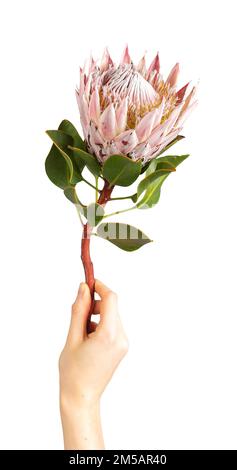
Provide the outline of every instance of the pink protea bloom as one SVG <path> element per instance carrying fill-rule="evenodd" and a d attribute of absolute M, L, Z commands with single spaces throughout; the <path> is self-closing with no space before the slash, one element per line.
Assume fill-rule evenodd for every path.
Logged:
<path fill-rule="evenodd" d="M 180 134 L 184 122 L 197 103 L 194 99 L 195 93 L 195 87 L 187 94 L 188 84 L 177 90 L 176 84 L 179 72 L 179 64 L 175 65 L 165 81 L 160 73 L 160 63 L 158 53 L 147 69 L 144 56 L 136 66 L 132 61 L 129 54 L 128 47 L 126 47 L 120 65 L 115 65 L 106 48 L 101 61 L 99 65 L 91 58 L 80 72 L 80 85 L 76 92 L 82 127 L 88 151 L 96 156 L 101 164 L 111 155 L 118 154 L 127 156 L 135 161 L 140 160 L 145 163 L 155 157 L 172 141 Z"/>

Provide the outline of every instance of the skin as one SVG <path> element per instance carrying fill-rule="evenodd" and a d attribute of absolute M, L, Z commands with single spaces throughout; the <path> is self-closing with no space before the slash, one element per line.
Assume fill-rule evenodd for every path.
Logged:
<path fill-rule="evenodd" d="M 87 330 L 87 323 L 91 302 L 90 292 L 87 283 L 81 283 L 76 299 L 72 307 L 71 321 L 65 346 L 60 356 L 59 362 L 60 384 L 60 408 L 64 439 L 64 448 L 68 450 L 99 450 L 104 449 L 104 443 L 100 415 L 100 398 L 106 386 L 109 382 L 115 370 L 128 350 L 128 342 L 122 326 L 118 312 L 117 295 L 101 282 L 96 279 L 95 290 L 101 299 L 95 302 L 93 314 L 99 314 L 99 323 L 91 322 L 89 334 Z"/>

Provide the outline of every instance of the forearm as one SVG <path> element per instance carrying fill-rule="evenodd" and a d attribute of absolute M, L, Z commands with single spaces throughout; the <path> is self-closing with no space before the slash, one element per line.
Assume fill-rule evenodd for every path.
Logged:
<path fill-rule="evenodd" d="M 100 450 L 104 449 L 104 445 L 100 415 L 100 406 L 99 402 L 87 404 L 81 404 L 72 407 L 61 400 L 60 407 L 64 441 L 64 446 L 65 450 Z"/>

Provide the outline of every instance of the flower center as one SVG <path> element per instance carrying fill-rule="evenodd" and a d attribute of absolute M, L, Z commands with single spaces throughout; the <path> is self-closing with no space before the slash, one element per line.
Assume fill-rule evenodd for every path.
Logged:
<path fill-rule="evenodd" d="M 129 107 L 128 112 L 128 123 L 129 127 L 134 127 L 139 119 L 151 109 L 159 104 L 160 100 L 159 94 L 155 90 L 151 84 L 136 70 L 133 64 L 125 64 L 117 67 L 113 67 L 104 74 L 102 85 L 104 91 L 103 96 L 105 97 L 109 95 L 113 102 L 119 102 L 126 97 L 128 98 L 128 103 Z"/>

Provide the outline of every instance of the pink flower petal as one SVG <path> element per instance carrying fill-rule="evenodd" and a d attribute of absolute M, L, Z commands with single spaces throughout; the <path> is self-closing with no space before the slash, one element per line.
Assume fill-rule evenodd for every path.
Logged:
<path fill-rule="evenodd" d="M 109 67 L 114 65 L 109 53 L 107 46 L 104 50 L 100 66 L 100 70 L 103 72 L 107 70 Z"/>
<path fill-rule="evenodd" d="M 122 56 L 121 63 L 121 65 L 128 64 L 132 63 L 131 62 L 131 59 L 128 48 L 128 44 L 125 48 L 124 52 Z"/>
<path fill-rule="evenodd" d="M 116 118 L 114 106 L 112 103 L 104 110 L 100 118 L 100 128 L 101 132 L 105 139 L 110 140 L 114 138 L 116 134 L 117 130 L 116 125 Z"/>
<path fill-rule="evenodd" d="M 85 87 L 85 77 L 82 69 L 80 66 L 80 80 L 79 93 L 80 95 L 84 93 Z"/>
<path fill-rule="evenodd" d="M 151 157 L 150 157 L 151 159 L 156 156 L 171 142 L 177 137 L 180 132 L 181 132 L 182 128 L 178 128 L 167 136 L 159 145 L 155 146 L 152 150 Z"/>
<path fill-rule="evenodd" d="M 132 151 L 134 148 L 138 143 L 138 138 L 134 129 L 129 129 L 121 134 L 117 137 L 115 138 L 115 142 L 117 147 L 122 154 L 126 154 Z"/>
<path fill-rule="evenodd" d="M 167 120 L 166 122 L 162 124 L 157 126 L 153 131 L 148 139 L 149 144 L 153 147 L 159 145 L 166 126 L 167 126 Z"/>
<path fill-rule="evenodd" d="M 152 72 L 157 71 L 155 72 L 159 73 L 160 67 L 160 65 L 159 54 L 157 53 L 154 59 L 151 63 L 148 69 L 147 74 L 147 79 L 149 80 L 151 76 Z"/>
<path fill-rule="evenodd" d="M 177 99 L 176 104 L 180 104 L 182 102 L 186 92 L 186 90 L 189 84 L 189 82 L 184 86 L 176 93 L 176 97 Z"/>
<path fill-rule="evenodd" d="M 140 72 L 144 77 L 146 73 L 146 64 L 145 55 L 144 55 L 139 62 L 136 68 L 138 72 Z"/>
<path fill-rule="evenodd" d="M 193 88 L 190 93 L 185 100 L 180 113 L 180 117 L 182 116 L 185 111 L 186 111 L 189 106 L 191 102 L 191 101 L 195 95 L 196 93 L 196 87 L 193 87 Z"/>
<path fill-rule="evenodd" d="M 95 60 L 93 58 L 92 54 L 90 55 L 89 64 L 89 73 L 92 73 L 94 71 L 96 64 Z"/>
<path fill-rule="evenodd" d="M 182 126 L 186 120 L 196 107 L 198 103 L 197 99 L 196 101 L 191 104 L 183 113 L 182 111 L 182 115 L 179 117 L 177 122 L 179 126 Z"/>
<path fill-rule="evenodd" d="M 180 126 L 177 130 L 177 128 L 171 132 L 167 135 L 166 136 L 162 141 L 161 145 L 163 149 L 166 145 L 167 145 L 174 139 L 175 139 L 180 132 L 181 130 Z"/>
<path fill-rule="evenodd" d="M 131 155 L 132 159 L 136 160 L 147 157 L 150 153 L 151 151 L 151 147 L 149 143 L 147 141 L 146 143 L 142 143 L 137 145 L 131 153 L 130 151 L 130 157 Z"/>
<path fill-rule="evenodd" d="M 88 102 L 90 97 L 91 91 L 92 76 L 91 73 L 88 77 L 85 88 L 85 94 L 88 100 Z"/>
<path fill-rule="evenodd" d="M 105 144 L 105 140 L 103 138 L 100 133 L 97 125 L 92 121 L 90 125 L 90 131 L 91 141 L 91 145 L 98 145 L 100 146 Z"/>
<path fill-rule="evenodd" d="M 163 136 L 165 136 L 171 131 L 174 126 L 176 126 L 177 121 L 180 114 L 181 105 L 177 105 L 179 106 L 175 107 L 170 116 L 164 123 Z"/>
<path fill-rule="evenodd" d="M 89 152 L 94 153 L 99 161 L 103 162 L 107 154 L 107 143 L 103 138 L 101 135 L 97 126 L 93 121 L 91 121 L 89 126 L 88 131 L 87 143 Z"/>
<path fill-rule="evenodd" d="M 92 94 L 91 97 L 89 104 L 89 118 L 93 120 L 94 122 L 99 123 L 100 112 L 100 100 L 99 95 L 97 87 Z"/>
<path fill-rule="evenodd" d="M 138 138 L 140 142 L 142 142 L 148 138 L 154 126 L 154 122 L 157 114 L 157 109 L 155 109 L 149 112 L 144 116 L 136 127 L 136 133 Z"/>
<path fill-rule="evenodd" d="M 117 131 L 119 134 L 123 132 L 126 128 L 127 122 L 127 115 L 128 107 L 127 98 L 125 98 L 121 103 L 119 107 L 117 108 L 116 113 L 117 127 Z"/>
<path fill-rule="evenodd" d="M 87 129 L 87 127 L 89 123 L 89 118 L 88 105 L 84 93 L 81 97 L 77 91 L 76 92 L 76 96 L 80 114 L 81 121 L 85 137 L 86 137 Z"/>
<path fill-rule="evenodd" d="M 109 143 L 110 144 L 106 146 L 106 151 L 107 157 L 111 156 L 112 155 L 119 154 L 119 151 L 115 142 L 113 141 Z M 104 160 L 108 159 L 106 158 L 106 156 Z"/>
<path fill-rule="evenodd" d="M 154 128 L 149 138 L 148 137 L 148 141 L 152 147 L 160 144 L 164 138 L 169 132 L 173 127 L 175 122 L 176 122 L 180 111 L 180 105 L 179 108 L 175 108 L 168 119 L 166 121 L 159 125 Z"/>
<path fill-rule="evenodd" d="M 165 104 L 165 99 L 163 98 L 161 103 L 157 109 L 156 107 L 156 112 L 154 120 L 153 129 L 157 126 L 159 125 L 163 115 Z"/>
<path fill-rule="evenodd" d="M 179 72 L 179 65 L 177 62 L 174 67 L 172 69 L 166 81 L 166 83 L 170 85 L 172 88 L 176 84 Z"/>
<path fill-rule="evenodd" d="M 156 88 L 159 80 L 159 74 L 158 72 L 154 70 L 155 71 L 151 72 L 151 74 L 149 78 L 149 83 L 154 87 L 152 88 Z"/>

